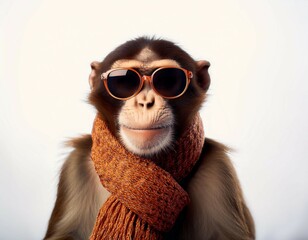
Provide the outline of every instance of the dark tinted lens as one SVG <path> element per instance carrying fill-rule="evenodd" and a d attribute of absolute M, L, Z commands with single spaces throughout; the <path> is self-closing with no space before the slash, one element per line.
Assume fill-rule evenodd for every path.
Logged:
<path fill-rule="evenodd" d="M 115 70 L 110 73 L 109 74 L 107 80 L 107 85 L 110 92 L 110 93 L 116 97 L 121 98 L 127 98 L 131 96 L 136 93 L 140 85 L 140 79 L 137 73 L 131 70 L 123 69 L 117 69 L 119 70 Z"/>
<path fill-rule="evenodd" d="M 164 69 L 161 69 L 156 72 L 153 77 L 153 85 L 157 92 L 161 95 L 165 97 L 175 97 L 181 94 L 182 94 L 186 87 L 187 82 L 186 81 L 186 75 L 184 71 L 180 69 L 174 68 L 168 68 Z"/>

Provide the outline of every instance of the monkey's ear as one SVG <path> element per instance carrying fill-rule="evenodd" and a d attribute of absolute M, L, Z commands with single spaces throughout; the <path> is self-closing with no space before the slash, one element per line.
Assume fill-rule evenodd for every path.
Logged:
<path fill-rule="evenodd" d="M 89 76 L 89 83 L 91 90 L 95 87 L 95 80 L 99 74 L 100 62 L 95 61 L 91 63 L 91 72 Z"/>
<path fill-rule="evenodd" d="M 197 68 L 197 81 L 199 85 L 203 90 L 207 91 L 210 85 L 210 77 L 208 71 L 209 66 L 210 68 L 210 63 L 208 61 L 202 60 L 196 62 Z"/>

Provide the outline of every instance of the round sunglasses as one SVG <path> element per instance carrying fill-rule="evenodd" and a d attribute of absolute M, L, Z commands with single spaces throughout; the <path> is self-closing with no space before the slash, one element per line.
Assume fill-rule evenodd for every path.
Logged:
<path fill-rule="evenodd" d="M 149 81 L 152 88 L 156 93 L 164 98 L 168 99 L 172 99 L 177 98 L 184 94 L 187 89 L 190 82 L 193 76 L 193 73 L 183 68 L 175 67 L 162 67 L 157 69 L 153 72 L 151 76 L 141 75 L 134 69 L 128 68 L 122 68 L 112 69 L 100 75 L 102 80 L 103 80 L 105 87 L 110 95 L 115 98 L 121 100 L 126 100 L 135 96 L 140 92 L 144 84 L 145 80 Z"/>

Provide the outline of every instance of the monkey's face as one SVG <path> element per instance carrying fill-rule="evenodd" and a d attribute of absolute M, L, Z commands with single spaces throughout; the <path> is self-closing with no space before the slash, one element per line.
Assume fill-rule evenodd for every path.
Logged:
<path fill-rule="evenodd" d="M 153 155 L 172 146 L 174 132 L 175 130 L 175 117 L 172 108 L 166 99 L 155 89 L 154 84 L 159 85 L 161 89 L 167 89 L 164 91 L 173 91 L 172 87 L 177 89 L 177 86 L 168 86 L 166 81 L 181 81 L 189 81 L 186 77 L 182 79 L 167 79 L 167 74 L 171 75 L 174 71 L 182 71 L 176 67 L 180 67 L 175 61 L 169 60 L 156 60 L 149 62 L 141 58 L 144 54 L 143 52 L 136 58 L 140 60 L 130 61 L 132 60 L 122 60 L 115 63 L 112 67 L 115 68 L 129 68 L 138 70 L 139 75 L 135 75 L 136 79 L 144 79 L 141 88 L 138 89 L 136 95 L 124 101 L 120 109 L 117 121 L 119 134 L 120 138 L 127 149 L 139 155 Z M 148 54 L 146 55 L 147 59 L 154 58 L 147 49 Z M 185 89 L 184 87 L 177 92 L 182 93 Z M 168 66 L 168 68 L 158 69 L 161 67 L 165 67 Z M 160 79 L 165 75 L 166 79 Z M 178 82 L 179 87 L 182 86 Z M 144 77 L 151 74 L 151 76 Z"/>
<path fill-rule="evenodd" d="M 201 85 L 197 83 L 197 77 L 202 78 L 202 75 L 194 70 L 198 68 L 198 64 L 193 61 L 188 56 L 184 64 L 171 58 L 166 58 L 159 51 L 155 51 L 146 46 L 140 49 L 136 48 L 134 56 L 122 56 L 122 58 L 114 59 L 100 63 L 92 63 L 92 73 L 90 76 L 90 84 L 93 88 L 92 93 L 90 95 L 90 100 L 96 107 L 109 126 L 111 131 L 123 144 L 128 150 L 136 154 L 146 156 L 151 156 L 172 148 L 173 143 L 189 123 L 195 114 L 199 109 L 201 104 L 204 99 L 206 89 L 202 89 Z M 176 45 L 171 45 L 177 50 L 180 55 L 183 54 Z M 208 65 L 205 66 L 207 74 Z M 197 76 L 192 78 L 195 72 Z"/>
<path fill-rule="evenodd" d="M 173 139 L 174 127 L 174 115 L 170 106 L 163 98 L 155 93 L 149 86 L 145 86 L 138 95 L 124 102 L 117 119 L 119 131 L 119 135 L 122 141 L 128 150 L 140 155 L 151 155 L 156 153 L 171 146 Z"/>

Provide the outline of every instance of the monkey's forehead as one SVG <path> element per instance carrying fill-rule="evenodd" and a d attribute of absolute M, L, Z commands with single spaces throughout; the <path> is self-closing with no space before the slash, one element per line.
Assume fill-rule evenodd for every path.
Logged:
<path fill-rule="evenodd" d="M 136 55 L 134 59 L 122 59 L 115 62 L 113 64 L 110 69 L 119 68 L 136 68 L 142 71 L 146 71 L 156 69 L 160 67 L 168 66 L 171 67 L 180 67 L 180 64 L 174 60 L 170 59 L 160 59 L 158 55 L 153 51 L 147 47 L 145 47 Z"/>
<path fill-rule="evenodd" d="M 111 69 L 118 68 L 137 68 L 143 70 L 148 70 L 155 69 L 157 68 L 166 66 L 171 67 L 181 67 L 179 63 L 174 60 L 170 59 L 163 59 L 151 61 L 143 61 L 127 59 L 120 59 L 122 60 L 118 60 L 112 64 Z"/>

